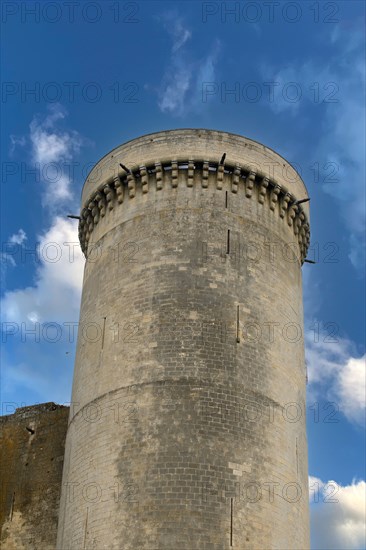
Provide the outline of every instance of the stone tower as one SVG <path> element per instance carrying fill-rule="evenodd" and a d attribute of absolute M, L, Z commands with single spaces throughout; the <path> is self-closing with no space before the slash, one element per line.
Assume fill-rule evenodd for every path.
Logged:
<path fill-rule="evenodd" d="M 86 259 L 77 352 L 65 456 L 57 548 L 64 550 L 142 550 L 305 549 L 309 547 L 307 446 L 305 418 L 306 371 L 304 357 L 301 267 L 309 244 L 309 219 L 306 187 L 293 167 L 274 151 L 250 139 L 220 131 L 185 129 L 154 133 L 135 139 L 114 149 L 93 168 L 83 187 L 79 237 Z"/>

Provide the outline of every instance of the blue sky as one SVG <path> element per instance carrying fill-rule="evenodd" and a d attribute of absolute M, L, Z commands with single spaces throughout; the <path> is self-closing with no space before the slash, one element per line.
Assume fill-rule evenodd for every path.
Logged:
<path fill-rule="evenodd" d="M 180 127 L 205 127 L 241 134 L 270 146 L 296 166 L 310 191 L 312 244 L 308 256 L 318 263 L 304 265 L 305 336 L 309 377 L 308 398 L 309 476 L 318 496 L 311 496 L 312 548 L 364 548 L 365 438 L 365 285 L 364 236 L 365 214 L 364 40 L 365 14 L 362 1 L 336 2 L 103 2 L 70 3 L 2 2 L 3 35 L 2 74 L 2 291 L 1 302 L 3 318 L 2 393 L 3 413 L 13 412 L 15 406 L 53 400 L 60 403 L 69 402 L 75 349 L 71 326 L 78 321 L 83 259 L 77 244 L 76 223 L 66 218 L 67 213 L 78 213 L 81 187 L 88 171 L 103 155 L 122 142 L 146 133 Z M 330 482 L 336 487 L 338 503 L 328 503 Z"/>

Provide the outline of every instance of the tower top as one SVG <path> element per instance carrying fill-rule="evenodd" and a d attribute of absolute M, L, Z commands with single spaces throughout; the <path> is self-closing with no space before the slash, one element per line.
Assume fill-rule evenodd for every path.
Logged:
<path fill-rule="evenodd" d="M 234 167 L 238 166 L 245 171 L 251 171 L 277 184 L 284 190 L 299 200 L 309 196 L 305 185 L 299 174 L 290 163 L 272 149 L 258 142 L 243 136 L 222 131 L 205 129 L 175 129 L 151 133 L 128 141 L 118 146 L 104 156 L 91 170 L 84 184 L 82 192 L 82 206 L 86 203 L 98 188 L 118 175 L 125 176 L 121 164 L 133 172 L 142 166 L 153 166 L 157 163 L 169 163 L 173 161 L 182 162 L 191 160 L 196 161 L 205 161 L 219 164 L 225 152 L 225 165 Z M 303 207 L 305 214 L 309 217 L 308 205 L 304 203 Z"/>
<path fill-rule="evenodd" d="M 79 227 L 79 237 L 82 248 L 86 254 L 91 234 L 103 217 L 109 219 L 112 224 L 117 223 L 114 207 L 132 199 L 146 195 L 156 197 L 155 193 L 165 197 L 164 189 L 175 189 L 179 186 L 220 192 L 223 188 L 223 183 L 233 193 L 247 198 L 256 197 L 260 204 L 265 204 L 282 218 L 286 218 L 299 242 L 302 262 L 305 258 L 310 239 L 308 193 L 304 183 L 295 168 L 276 152 L 260 143 L 238 135 L 216 130 L 198 129 L 176 129 L 149 134 L 129 141 L 112 150 L 97 163 L 87 177 L 82 192 L 82 204 Z M 134 199 L 135 207 L 147 202 Z M 101 223 L 105 231 L 112 226 Z M 98 228 L 95 238 L 102 235 Z M 115 214 L 110 218 L 112 210 Z"/>

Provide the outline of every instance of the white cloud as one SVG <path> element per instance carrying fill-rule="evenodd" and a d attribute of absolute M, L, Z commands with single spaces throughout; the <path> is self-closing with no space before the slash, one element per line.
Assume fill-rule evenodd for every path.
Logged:
<path fill-rule="evenodd" d="M 184 113 L 186 105 L 185 101 L 187 93 L 189 89 L 191 81 L 191 70 L 183 64 L 180 67 L 180 62 L 175 62 L 174 79 L 172 80 L 165 78 L 164 90 L 159 101 L 159 107 L 162 112 L 169 112 L 180 115 Z"/>
<path fill-rule="evenodd" d="M 25 396 L 32 392 L 32 400 L 36 396 L 42 401 L 64 401 L 69 399 L 72 370 L 72 356 L 75 346 L 76 328 L 69 326 L 78 322 L 83 272 L 84 258 L 79 245 L 77 222 L 55 215 L 58 209 L 63 207 L 72 197 L 71 181 L 63 167 L 65 163 L 71 162 L 84 141 L 76 131 L 63 131 L 58 126 L 68 113 L 59 105 L 53 105 L 45 116 L 36 115 L 30 125 L 30 134 L 26 141 L 31 143 L 31 161 L 37 164 L 44 185 L 40 190 L 43 205 L 52 215 L 50 225 L 38 238 L 36 267 L 33 284 L 4 293 L 1 302 L 5 333 L 3 384 L 7 395 L 16 397 L 20 395 Z M 10 245 L 21 245 L 27 237 L 21 228 L 17 233 L 11 236 Z M 10 254 L 8 258 L 1 258 L 11 265 L 16 265 Z M 48 168 L 53 165 L 57 172 L 57 180 Z M 61 329 L 60 340 L 52 341 L 58 331 Z M 52 323 L 54 328 L 44 330 L 48 323 Z M 8 333 L 17 328 L 15 337 Z M 28 254 L 23 261 L 30 259 Z"/>
<path fill-rule="evenodd" d="M 27 238 L 26 234 L 24 230 L 20 228 L 17 233 L 13 234 L 9 239 L 9 243 L 12 244 L 22 244 Z"/>
<path fill-rule="evenodd" d="M 306 333 L 306 354 L 308 370 L 309 392 L 316 400 L 320 394 L 326 395 L 328 399 L 336 402 L 341 412 L 346 416 L 349 421 L 362 425 L 365 423 L 366 397 L 365 362 L 366 356 L 358 357 L 354 344 L 348 340 L 334 337 L 335 342 L 327 341 L 327 337 L 318 336 L 318 330 Z M 320 326 L 316 321 L 313 326 Z"/>
<path fill-rule="evenodd" d="M 215 42 L 209 54 L 202 59 L 198 60 L 193 60 L 190 56 L 186 46 L 192 36 L 192 32 L 184 26 L 183 20 L 174 12 L 168 12 L 161 18 L 167 31 L 171 36 L 173 41 L 171 49 L 169 63 L 163 76 L 160 88 L 158 105 L 161 111 L 169 113 L 178 116 L 184 115 L 191 111 L 196 111 L 198 107 L 202 108 L 202 83 L 208 81 L 212 82 L 215 78 L 215 66 L 217 62 L 220 46 L 218 41 Z"/>
<path fill-rule="evenodd" d="M 23 147 L 26 145 L 26 140 L 25 136 L 21 136 L 19 137 L 14 135 L 10 135 L 10 143 L 11 141 L 9 152 L 10 156 L 12 156 L 18 146 Z"/>
<path fill-rule="evenodd" d="M 365 106 L 364 102 L 365 86 L 364 35 L 355 29 L 351 33 L 337 25 L 331 36 L 334 54 L 329 56 L 326 64 L 320 65 L 311 60 L 301 64 L 294 63 L 278 70 L 262 66 L 262 76 L 268 81 L 273 81 L 280 84 L 274 88 L 275 99 L 270 105 L 272 110 L 276 113 L 288 112 L 294 115 L 299 115 L 304 107 L 309 107 L 310 103 L 315 103 L 320 106 L 324 117 L 320 127 L 316 134 L 320 139 L 314 150 L 315 157 L 321 166 L 331 163 L 328 167 L 335 168 L 336 172 L 332 177 L 335 181 L 322 183 L 324 191 L 332 196 L 338 201 L 344 222 L 349 232 L 349 260 L 362 273 L 365 265 L 364 232 L 366 218 L 365 213 Z M 292 82 L 298 83 L 302 93 L 300 100 L 296 102 L 289 101 L 283 91 Z M 294 88 L 287 88 L 292 92 Z"/>
<path fill-rule="evenodd" d="M 9 264 L 10 266 L 15 267 L 16 265 L 16 263 L 13 256 L 5 252 L 2 252 L 0 256 L 1 257 L 2 267 L 2 268 L 6 269 L 6 268 Z"/>
<path fill-rule="evenodd" d="M 339 373 L 335 388 L 337 395 L 339 395 L 344 414 L 350 419 L 359 422 L 365 421 L 366 377 L 366 354 L 363 357 L 357 358 L 350 357 Z"/>
<path fill-rule="evenodd" d="M 200 64 L 198 68 L 197 78 L 196 82 L 197 90 L 197 97 L 202 103 L 202 89 L 203 83 L 210 83 L 215 82 L 216 74 L 216 65 L 217 61 L 220 51 L 220 42 L 216 41 L 213 46 L 211 52 L 207 56 Z"/>
<path fill-rule="evenodd" d="M 22 244 L 27 238 L 26 234 L 24 230 L 20 228 L 17 233 L 10 236 L 7 242 L 3 242 L 2 245 L 3 250 L 0 254 L 0 271 L 1 288 L 6 288 L 6 283 L 7 271 L 9 267 L 16 267 L 16 262 L 14 256 L 16 254 L 12 254 L 13 249 L 15 252 L 15 247 Z"/>
<path fill-rule="evenodd" d="M 312 476 L 309 475 L 309 501 L 310 503 L 315 502 L 318 500 L 319 495 L 319 491 L 323 488 L 324 484 L 324 482 L 319 478 Z"/>
<path fill-rule="evenodd" d="M 318 478 L 309 476 L 309 485 L 311 508 L 311 537 L 313 550 L 364 550 L 366 543 L 365 507 L 366 497 L 366 481 L 353 481 L 351 485 L 342 486 L 334 481 L 323 482 Z"/>
<path fill-rule="evenodd" d="M 6 283 L 7 273 L 9 267 L 15 267 L 16 263 L 13 256 L 5 252 L 1 252 L 0 255 L 0 278 L 1 288 L 5 288 L 6 287 Z"/>
<path fill-rule="evenodd" d="M 56 217 L 51 226 L 39 239 L 40 264 L 36 271 L 34 285 L 6 292 L 1 301 L 1 307 L 3 318 L 3 341 L 8 343 L 4 348 L 2 379 L 4 394 L 14 396 L 13 400 L 32 392 L 32 400 L 36 396 L 41 401 L 49 401 L 64 402 L 70 399 L 70 387 L 72 376 L 73 353 L 76 339 L 83 273 L 84 259 L 78 243 L 77 226 L 74 222 Z M 11 334 L 16 329 L 15 337 Z"/>
<path fill-rule="evenodd" d="M 172 13 L 171 16 L 167 17 L 167 28 L 173 39 L 174 40 L 172 49 L 173 53 L 177 52 L 181 48 L 182 48 L 187 41 L 191 38 L 192 34 L 190 30 L 184 27 L 182 20 L 176 17 L 176 15 Z"/>
<path fill-rule="evenodd" d="M 81 250 L 78 244 L 77 225 L 71 221 L 56 217 L 48 231 L 39 237 L 39 256 L 40 264 L 36 271 L 35 284 L 23 289 L 19 289 L 5 293 L 1 303 L 4 321 L 17 323 L 28 322 L 30 327 L 35 322 L 47 322 L 74 321 L 78 317 L 84 260 Z"/>
<path fill-rule="evenodd" d="M 64 107 L 56 103 L 48 106 L 48 114 L 44 115 L 35 115 L 29 127 L 29 135 L 18 137 L 10 134 L 10 154 L 13 154 L 17 146 L 29 145 L 31 153 L 29 159 L 33 169 L 38 170 L 43 185 L 42 194 L 43 204 L 55 212 L 64 206 L 65 201 L 69 201 L 72 197 L 70 173 L 71 169 L 70 163 L 74 155 L 79 153 L 81 146 L 87 142 L 81 137 L 77 131 L 65 131 L 56 126 L 67 117 L 67 112 Z"/>
<path fill-rule="evenodd" d="M 57 206 L 59 202 L 72 198 L 71 186 L 71 182 L 64 165 L 68 163 L 72 160 L 73 155 L 79 152 L 83 141 L 79 134 L 74 131 L 62 131 L 56 127 L 56 123 L 64 119 L 67 113 L 63 107 L 58 104 L 50 105 L 48 115 L 45 117 L 35 116 L 30 125 L 30 139 L 32 147 L 32 161 L 38 165 L 45 186 L 44 199 L 47 206 Z"/>

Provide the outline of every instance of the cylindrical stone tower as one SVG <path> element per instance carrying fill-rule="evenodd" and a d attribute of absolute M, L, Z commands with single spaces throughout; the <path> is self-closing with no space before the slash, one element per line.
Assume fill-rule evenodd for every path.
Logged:
<path fill-rule="evenodd" d="M 309 242 L 309 219 L 306 187 L 296 171 L 276 152 L 250 139 L 219 131 L 184 129 L 149 134 L 117 147 L 93 168 L 83 187 L 79 236 L 86 259 L 72 401 L 67 437 L 57 547 L 61 550 L 144 550 L 305 549 L 309 547 L 307 446 L 305 418 L 306 371 L 304 357 L 301 267 Z"/>

